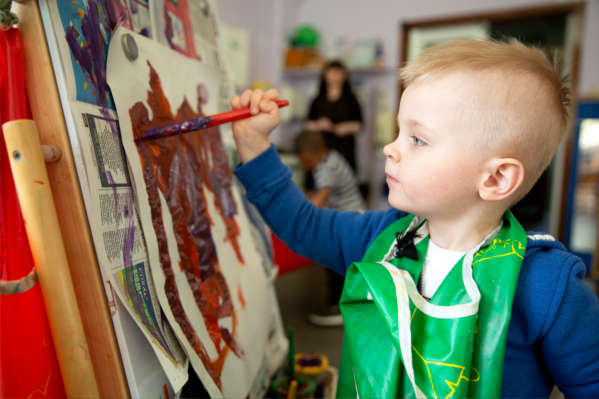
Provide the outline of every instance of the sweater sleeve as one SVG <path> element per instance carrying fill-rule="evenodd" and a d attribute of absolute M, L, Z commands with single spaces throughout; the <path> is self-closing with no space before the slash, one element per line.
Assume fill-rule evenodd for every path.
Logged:
<path fill-rule="evenodd" d="M 584 282 L 585 267 L 580 259 L 570 254 L 565 259 L 561 266 L 560 275 L 555 284 L 553 298 L 541 329 L 541 348 L 545 363 L 555 382 L 566 397 L 578 397 L 583 398 L 599 397 L 599 300 Z"/>
<path fill-rule="evenodd" d="M 337 211 L 325 208 L 318 208 L 308 201 L 291 179 L 291 169 L 281 162 L 275 149 L 272 145 L 268 150 L 252 160 L 236 168 L 235 173 L 246 189 L 248 200 L 254 204 L 274 233 L 293 251 L 323 265 L 343 275 L 350 264 L 360 260 L 371 240 L 387 225 L 398 217 L 399 212 L 395 210 L 362 213 Z"/>

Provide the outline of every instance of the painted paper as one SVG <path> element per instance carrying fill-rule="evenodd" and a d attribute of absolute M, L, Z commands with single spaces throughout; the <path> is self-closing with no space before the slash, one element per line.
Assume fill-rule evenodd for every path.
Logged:
<path fill-rule="evenodd" d="M 211 397 L 243 397 L 260 395 L 256 391 L 263 388 L 264 375 L 269 376 L 284 356 L 286 346 L 272 286 L 266 242 L 260 236 L 259 221 L 251 222 L 239 185 L 235 182 L 219 126 L 172 137 L 149 140 L 136 140 L 149 129 L 219 112 L 223 102 L 222 81 L 226 78 L 222 70 L 183 56 L 143 37 L 119 27 L 110 48 L 107 75 L 119 116 L 123 143 L 129 164 L 141 224 L 147 244 L 150 265 L 158 297 L 168 319 L 201 380 Z M 118 37 L 124 34 L 132 34 L 139 50 L 139 57 L 131 62 L 125 56 Z"/>

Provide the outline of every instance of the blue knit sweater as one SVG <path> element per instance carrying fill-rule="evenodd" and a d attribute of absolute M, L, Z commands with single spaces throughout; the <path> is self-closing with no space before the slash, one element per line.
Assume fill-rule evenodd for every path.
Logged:
<path fill-rule="evenodd" d="M 599 300 L 582 281 L 586 270 L 582 261 L 548 235 L 530 235 L 516 290 L 508 334 L 503 377 L 502 398 L 548 398 L 554 384 L 568 397 L 599 398 Z M 235 169 L 235 173 L 246 188 L 248 198 L 258 209 L 275 234 L 296 252 L 326 266 L 343 275 L 352 263 L 360 260 L 372 240 L 384 229 L 405 214 L 397 210 L 374 211 L 361 214 L 354 212 L 341 212 L 324 208 L 319 209 L 309 202 L 291 180 L 291 170 L 280 161 L 275 149 L 271 147 L 255 159 Z"/>

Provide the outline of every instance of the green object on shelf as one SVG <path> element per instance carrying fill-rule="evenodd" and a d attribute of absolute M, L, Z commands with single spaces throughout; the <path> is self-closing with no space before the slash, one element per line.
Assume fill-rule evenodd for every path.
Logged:
<path fill-rule="evenodd" d="M 300 25 L 296 30 L 293 39 L 294 44 L 297 46 L 312 48 L 317 47 L 320 41 L 320 35 L 316 28 L 310 25 Z"/>

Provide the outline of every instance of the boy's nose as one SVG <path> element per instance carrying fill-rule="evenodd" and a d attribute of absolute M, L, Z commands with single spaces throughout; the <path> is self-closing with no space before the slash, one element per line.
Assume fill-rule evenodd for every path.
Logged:
<path fill-rule="evenodd" d="M 385 156 L 390 158 L 395 162 L 399 162 L 401 158 L 400 152 L 398 147 L 395 142 L 393 142 L 384 146 L 383 151 L 383 152 Z"/>

